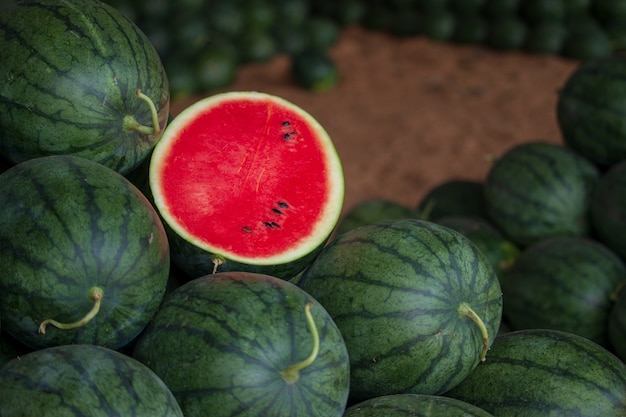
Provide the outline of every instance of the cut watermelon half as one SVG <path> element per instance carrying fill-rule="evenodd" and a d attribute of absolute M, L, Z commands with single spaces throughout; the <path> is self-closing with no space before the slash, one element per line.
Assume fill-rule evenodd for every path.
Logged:
<path fill-rule="evenodd" d="M 336 225 L 343 206 L 344 184 L 342 165 L 333 143 L 327 132 L 310 114 L 287 100 L 270 94 L 248 91 L 237 91 L 218 94 L 202 99 L 188 107 L 172 120 L 154 150 L 150 164 L 150 188 L 155 205 L 174 238 L 172 259 L 182 270 L 195 277 L 213 272 L 238 270 L 268 273 L 281 278 L 288 278 L 306 267 L 325 243 Z"/>

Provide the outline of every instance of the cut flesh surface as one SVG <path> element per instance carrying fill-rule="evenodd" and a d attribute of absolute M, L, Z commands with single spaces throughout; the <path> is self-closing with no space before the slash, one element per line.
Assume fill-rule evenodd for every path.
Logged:
<path fill-rule="evenodd" d="M 344 184 L 341 164 L 328 134 L 312 116 L 290 102 L 272 95 L 255 92 L 229 92 L 205 98 L 188 107 L 171 122 L 154 151 L 150 169 L 150 185 L 157 208 L 170 227 L 184 239 L 210 252 L 238 261 L 261 264 L 289 262 L 310 252 L 325 241 L 335 225 L 340 214 L 343 202 Z"/>

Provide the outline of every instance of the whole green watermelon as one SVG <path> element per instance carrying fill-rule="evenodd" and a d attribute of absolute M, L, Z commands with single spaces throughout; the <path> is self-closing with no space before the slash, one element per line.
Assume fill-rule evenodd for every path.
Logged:
<path fill-rule="evenodd" d="M 131 357 L 107 348 L 91 345 L 66 345 L 38 350 L 8 361 L 0 370 L 0 416 L 5 417 L 44 416 L 108 417 L 119 416 L 150 417 L 183 417 L 180 408 L 168 387 L 147 367 Z"/>
<path fill-rule="evenodd" d="M 397 219 L 363 226 L 346 232 L 326 246 L 298 280 L 298 285 L 320 302 L 328 311 L 343 335 L 350 359 L 350 401 L 362 401 L 378 396 L 402 393 L 439 394 L 456 385 L 485 358 L 486 348 L 494 339 L 500 325 L 502 310 L 502 295 L 497 277 L 484 254 L 467 237 L 449 228 L 427 221 L 415 219 Z M 475 321 L 481 319 L 483 328 Z"/>
<path fill-rule="evenodd" d="M 498 335 L 491 348 L 489 360 L 479 366 L 457 386 L 445 393 L 446 396 L 473 404 L 499 417 L 624 417 L 626 408 L 626 364 L 606 349 L 584 337 L 561 331 L 545 329 L 528 329 Z"/>
<path fill-rule="evenodd" d="M 626 57 L 621 54 L 613 54 L 609 56 L 596 57 L 584 61 L 572 72 L 559 92 L 557 108 L 558 123 L 565 143 L 597 165 L 605 169 L 626 158 L 626 127 L 623 120 L 623 114 L 626 109 L 626 81 L 623 75 L 626 70 Z M 622 3 L 617 0 L 614 4 Z"/>
<path fill-rule="evenodd" d="M 169 247 L 163 226 L 156 212 L 139 190 L 119 173 L 96 162 L 75 156 L 48 156 L 25 161 L 0 174 L 0 293 L 0 314 L 2 318 L 2 328 L 26 345 L 36 348 L 65 344 L 85 343 L 117 348 L 127 344 L 144 328 L 161 301 L 167 285 L 169 266 Z"/>
<path fill-rule="evenodd" d="M 605 246 L 593 239 L 570 236 L 564 236 L 543 240 L 525 249 L 517 258 L 512 266 L 504 272 L 500 280 L 505 301 L 503 312 L 504 317 L 513 330 L 533 328 L 541 328 L 565 331 L 585 337 L 603 346 L 608 346 L 607 322 L 613 303 L 611 296 L 626 278 L 626 266 L 619 256 Z"/>
<path fill-rule="evenodd" d="M 567 235 L 580 236 L 588 235 L 590 231 L 589 218 L 589 209 L 592 193 L 600 175 L 598 170 L 590 161 L 563 145 L 541 141 L 531 141 L 522 143 L 511 147 L 493 163 L 487 175 L 484 187 L 485 204 L 489 217 L 499 229 L 521 248 L 545 238 Z"/>
<path fill-rule="evenodd" d="M 0 12 L 0 141 L 0 154 L 16 163 L 37 157 L 62 154 L 73 154 L 97 161 L 122 173 L 129 172 L 146 158 L 158 139 L 166 123 L 170 102 L 168 80 L 159 56 L 147 37 L 136 25 L 111 6 L 97 0 L 32 0 L 16 2 Z M 151 105 L 138 94 L 138 90 L 151 101 Z"/>
<path fill-rule="evenodd" d="M 133 356 L 152 369 L 172 390 L 186 417 L 232 417 L 308 416 L 341 417 L 347 403 L 349 386 L 349 363 L 347 351 L 341 333 L 323 306 L 294 284 L 272 276 L 246 272 L 219 272 L 189 281 L 176 289 L 167 297 L 145 331 L 137 340 Z"/>

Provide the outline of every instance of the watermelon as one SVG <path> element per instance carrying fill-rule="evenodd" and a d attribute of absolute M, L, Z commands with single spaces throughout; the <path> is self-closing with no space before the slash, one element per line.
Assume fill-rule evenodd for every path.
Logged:
<path fill-rule="evenodd" d="M 4 417 L 33 416 L 80 416 L 99 417 L 122 416 L 149 417 L 183 417 L 182 412 L 170 390 L 156 374 L 140 362 L 124 354 L 99 346 L 78 344 L 45 348 L 27 354 L 6 363 L 0 370 L 0 414 Z"/>
<path fill-rule="evenodd" d="M 2 328 L 26 345 L 36 348 L 65 344 L 94 344 L 116 349 L 131 341 L 146 325 L 161 301 L 167 285 L 169 266 L 168 240 L 162 224 L 154 209 L 140 191 L 118 172 L 92 160 L 70 155 L 55 155 L 27 160 L 16 165 L 0 175 L 0 258 L 3 272 L 0 276 L 0 314 L 2 318 Z"/>
<path fill-rule="evenodd" d="M 558 123 L 564 142 L 570 147 L 605 170 L 612 165 L 626 159 L 626 142 L 624 138 L 626 130 L 621 114 L 625 110 L 626 84 L 623 75 L 626 70 L 626 57 L 620 54 L 585 60 L 570 74 L 558 95 L 557 112 Z M 581 36 L 591 37 L 585 34 Z"/>
<path fill-rule="evenodd" d="M 336 227 L 335 234 L 339 235 L 352 229 L 369 224 L 395 219 L 416 218 L 422 218 L 420 212 L 409 207 L 394 201 L 385 199 L 372 199 L 363 201 L 350 208 L 340 220 Z"/>
<path fill-rule="evenodd" d="M 626 291 L 624 290 L 626 287 L 626 281 L 623 281 L 617 290 L 613 294 L 614 303 L 609 314 L 608 326 L 607 331 L 611 349 L 619 358 L 626 362 Z"/>
<path fill-rule="evenodd" d="M 349 387 L 349 364 L 346 347 L 340 331 L 322 305 L 295 285 L 276 277 L 248 272 L 221 272 L 194 279 L 182 285 L 167 298 L 144 333 L 138 338 L 133 355 L 160 376 L 176 397 L 186 417 L 213 416 L 265 417 L 270 416 L 341 416 L 347 402 Z"/>
<path fill-rule="evenodd" d="M 485 203 L 489 218 L 517 245 L 524 247 L 545 238 L 564 235 L 583 236 L 589 234 L 589 224 L 588 213 L 592 193 L 600 175 L 598 169 L 589 161 L 563 145 L 539 141 L 529 141 L 513 146 L 494 162 L 489 171 L 484 185 Z"/>
<path fill-rule="evenodd" d="M 528 417 L 573 417 L 622 417 L 626 408 L 626 364 L 601 346 L 581 336 L 561 331 L 545 329 L 528 329 L 498 335 L 490 351 L 489 360 L 479 366 L 461 383 L 444 395 L 471 403 L 499 417 L 523 416 Z"/>
<path fill-rule="evenodd" d="M 383 396 L 373 398 L 351 406 L 344 412 L 343 417 L 377 417 L 381 416 L 390 417 L 493 417 L 491 414 L 471 404 L 462 401 L 447 397 L 434 395 L 414 394 L 395 394 Z"/>
<path fill-rule="evenodd" d="M 426 192 L 421 198 L 417 206 L 417 210 L 424 214 L 425 219 L 435 221 L 440 218 L 448 216 L 460 216 L 488 217 L 484 200 L 484 183 L 477 181 L 457 178 L 453 178 L 437 183 Z"/>
<path fill-rule="evenodd" d="M 608 346 L 607 323 L 612 304 L 611 295 L 626 277 L 626 265 L 615 253 L 595 240 L 578 237 L 565 236 L 543 240 L 529 247 L 520 254 L 513 265 L 502 275 L 500 280 L 505 300 L 503 314 L 512 329 L 542 328 L 559 330 L 577 334 L 604 346 Z"/>
<path fill-rule="evenodd" d="M 497 276 L 499 277 L 514 264 L 520 250 L 516 244 L 507 237 L 489 220 L 485 218 L 466 215 L 440 217 L 436 223 L 453 229 L 461 233 L 468 238 L 484 253 Z"/>
<path fill-rule="evenodd" d="M 626 185 L 626 160 L 615 165 L 608 171 L 603 174 L 592 196 L 590 211 L 592 228 L 595 233 L 596 238 L 605 244 L 626 261 L 626 241 L 624 238 L 626 235 L 626 195 L 623 190 Z"/>
<path fill-rule="evenodd" d="M 264 93 L 235 91 L 205 97 L 185 109 L 169 124 L 151 157 L 149 179 L 154 204 L 162 217 L 170 235 L 172 261 L 190 276 L 196 278 L 213 272 L 228 271 L 244 271 L 262 273 L 282 278 L 290 278 L 305 268 L 320 251 L 335 227 L 343 205 L 344 181 L 341 163 L 330 138 L 325 130 L 309 113 L 282 98 Z"/>
<path fill-rule="evenodd" d="M 363 226 L 346 232 L 328 244 L 298 280 L 298 285 L 320 302 L 327 309 L 342 333 L 349 353 L 351 370 L 350 397 L 353 402 L 363 401 L 377 396 L 404 393 L 439 394 L 455 386 L 483 360 L 499 328 L 502 309 L 502 298 L 498 279 L 485 256 L 469 239 L 452 229 L 419 219 L 397 219 Z"/>
<path fill-rule="evenodd" d="M 122 173 L 129 172 L 146 158 L 158 139 L 166 123 L 169 107 L 169 89 L 167 77 L 157 52 L 143 32 L 132 22 L 111 6 L 96 0 L 34 0 L 17 2 L 0 12 L 0 102 L 0 154 L 16 163 L 47 155 L 71 154 L 94 160 Z"/>

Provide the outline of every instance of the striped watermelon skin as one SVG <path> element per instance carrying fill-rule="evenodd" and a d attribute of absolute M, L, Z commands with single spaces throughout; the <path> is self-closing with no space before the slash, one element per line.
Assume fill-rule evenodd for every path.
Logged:
<path fill-rule="evenodd" d="M 99 417 L 122 416 L 149 417 L 182 417 L 183 415 L 174 397 L 163 381 L 144 365 L 132 358 L 113 350 L 91 345 L 67 345 L 37 350 L 8 362 L 0 370 L 0 414 L 4 417 L 33 416 L 79 416 Z"/>
<path fill-rule="evenodd" d="M 402 393 L 439 394 L 459 383 L 478 363 L 484 343 L 478 326 L 467 317 L 460 317 L 459 306 L 465 301 L 480 316 L 488 330 L 490 344 L 499 328 L 502 310 L 502 299 L 498 279 L 483 253 L 467 238 L 454 230 L 426 221 L 415 219 L 400 219 L 363 226 L 344 233 L 324 248 L 318 257 L 297 281 L 299 286 L 324 305 L 343 334 L 350 358 L 351 370 L 351 402 L 362 401 L 378 396 Z"/>
<path fill-rule="evenodd" d="M 541 329 L 527 329 L 503 334 L 498 336 L 492 346 L 488 360 L 479 366 L 460 384 L 444 395 L 471 403 L 499 417 L 519 416 L 530 417 L 560 416 L 567 417 L 614 417 L 623 416 L 626 409 L 626 364 L 607 350 L 583 337 L 561 331 Z"/>
<path fill-rule="evenodd" d="M 342 417 L 377 417 L 381 416 L 388 417 L 493 417 L 493 415 L 471 404 L 462 401 L 447 397 L 435 395 L 409 394 L 396 394 L 391 395 L 376 397 L 351 406 L 345 411 Z"/>
<path fill-rule="evenodd" d="M 152 100 L 156 107 L 161 131 L 165 126 L 169 109 L 169 88 L 167 76 L 158 54 L 144 33 L 133 23 L 112 7 L 96 0 L 36 0 L 17 2 L 0 13 L 0 62 L 0 154 L 17 163 L 36 157 L 63 154 L 73 154 L 97 161 L 122 173 L 127 173 L 140 164 L 149 154 L 160 135 L 127 130 L 123 125 L 125 116 L 133 116 L 142 126 L 153 127 L 152 116 L 149 106 L 135 95 L 137 88 Z"/>
<path fill-rule="evenodd" d="M 557 107 L 557 118 L 564 142 L 570 147 L 602 168 L 606 168 L 626 158 L 626 141 L 623 140 L 625 131 L 622 115 L 625 109 L 624 100 L 626 100 L 626 81 L 623 76 L 626 71 L 626 58 L 618 53 L 610 56 L 586 60 L 579 65 L 568 78 L 559 92 Z"/>
<path fill-rule="evenodd" d="M 152 369 L 169 387 L 177 399 L 186 417 L 223 416 L 253 417 L 282 416 L 304 416 L 341 417 L 346 405 L 349 387 L 349 363 L 346 348 L 341 334 L 323 306 L 295 285 L 276 277 L 248 272 L 220 272 L 187 282 L 170 294 L 136 344 L 133 356 Z M 312 336 L 305 321 L 304 306 L 311 302 L 316 303 L 310 308 L 320 340 L 319 354 L 311 364 L 300 371 L 300 379 L 289 384 L 279 373 L 287 367 L 308 357 L 312 348 Z"/>
<path fill-rule="evenodd" d="M 558 144 L 543 142 L 525 142 L 511 148 L 495 161 L 488 173 L 484 186 L 486 207 L 490 219 L 515 243 L 524 247 L 545 238 L 566 235 L 580 236 L 589 234 L 589 210 L 591 195 L 600 175 L 598 169 L 590 162 L 570 149 Z"/>
<path fill-rule="evenodd" d="M 117 172 L 93 161 L 75 156 L 48 156 L 22 162 L 0 175 L 0 197 L 3 203 L 0 207 L 0 263 L 4 272 L 0 277 L 0 311 L 3 329 L 28 346 L 40 348 L 64 344 L 86 343 L 118 348 L 132 340 L 145 326 L 161 301 L 167 284 L 169 268 L 169 247 L 163 226 L 154 209 L 136 187 Z M 84 326 L 70 330 L 62 330 L 50 325 L 44 335 L 38 332 L 39 324 L 47 318 L 66 323 L 74 322 L 84 316 L 93 306 L 88 293 L 93 286 L 104 290 L 99 313 Z"/>
<path fill-rule="evenodd" d="M 614 252 L 593 239 L 567 236 L 543 240 L 529 247 L 517 257 L 514 264 L 501 276 L 501 284 L 505 300 L 503 314 L 512 329 L 543 328 L 565 331 L 585 337 L 603 346 L 608 346 L 607 323 L 612 304 L 611 295 L 626 278 L 626 265 Z"/>

